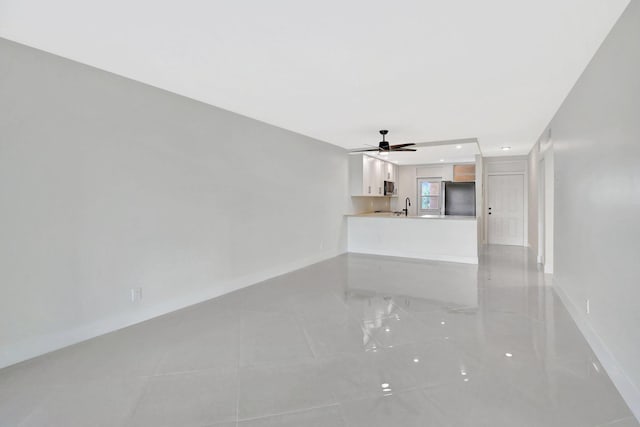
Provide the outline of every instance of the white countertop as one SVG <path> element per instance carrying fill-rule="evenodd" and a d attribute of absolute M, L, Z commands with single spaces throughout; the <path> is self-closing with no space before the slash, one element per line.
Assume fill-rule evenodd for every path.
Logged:
<path fill-rule="evenodd" d="M 404 214 L 398 215 L 392 212 L 369 212 L 371 213 L 351 214 L 345 215 L 349 217 L 382 218 L 410 219 L 428 219 L 451 220 L 476 220 L 476 216 L 465 216 L 443 215 L 427 215 L 417 216 L 413 215 L 405 216 Z"/>

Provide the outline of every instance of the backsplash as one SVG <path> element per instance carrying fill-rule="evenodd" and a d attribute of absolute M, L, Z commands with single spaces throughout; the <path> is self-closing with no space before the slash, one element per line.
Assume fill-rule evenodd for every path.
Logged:
<path fill-rule="evenodd" d="M 351 213 L 360 213 L 373 212 L 377 210 L 384 211 L 390 211 L 390 197 L 351 197 Z"/>

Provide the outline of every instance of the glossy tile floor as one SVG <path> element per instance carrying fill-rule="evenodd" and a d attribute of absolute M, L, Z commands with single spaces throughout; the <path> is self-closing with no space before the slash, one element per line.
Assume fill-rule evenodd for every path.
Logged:
<path fill-rule="evenodd" d="M 0 371 L 0 426 L 215 426 L 223 427 L 298 426 L 634 426 L 638 425 L 566 311 L 522 247 L 485 247 L 479 267 L 466 265 L 348 254 L 136 326 L 82 343 Z"/>

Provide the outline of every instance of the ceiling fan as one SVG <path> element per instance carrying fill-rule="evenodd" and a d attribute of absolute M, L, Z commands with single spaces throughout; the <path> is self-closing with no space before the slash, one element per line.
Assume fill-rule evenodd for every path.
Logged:
<path fill-rule="evenodd" d="M 382 141 L 379 142 L 379 146 L 376 148 L 358 150 L 354 150 L 351 152 L 367 152 L 376 151 L 380 153 L 392 152 L 401 151 L 416 151 L 416 149 L 410 148 L 405 148 L 416 144 L 412 143 L 406 143 L 402 144 L 390 145 L 388 141 L 386 141 L 385 137 L 389 131 L 387 130 L 380 130 L 379 132 L 382 136 Z"/>

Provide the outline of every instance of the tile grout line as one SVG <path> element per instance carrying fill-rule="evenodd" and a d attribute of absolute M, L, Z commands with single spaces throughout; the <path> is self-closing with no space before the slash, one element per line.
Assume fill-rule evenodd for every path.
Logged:
<path fill-rule="evenodd" d="M 305 341 L 309 349 L 314 360 L 318 360 L 318 357 L 315 351 L 311 342 L 311 339 L 306 329 L 304 321 L 301 318 L 296 310 L 291 306 L 292 310 L 291 315 L 295 320 L 298 326 L 302 331 L 305 338 Z"/>
<path fill-rule="evenodd" d="M 238 419 L 238 422 L 252 421 L 261 419 L 287 415 L 293 415 L 311 411 L 316 410 L 329 408 L 338 406 L 341 404 L 337 402 L 329 404 L 298 409 L 290 411 L 281 412 L 264 415 L 253 417 Z"/>

